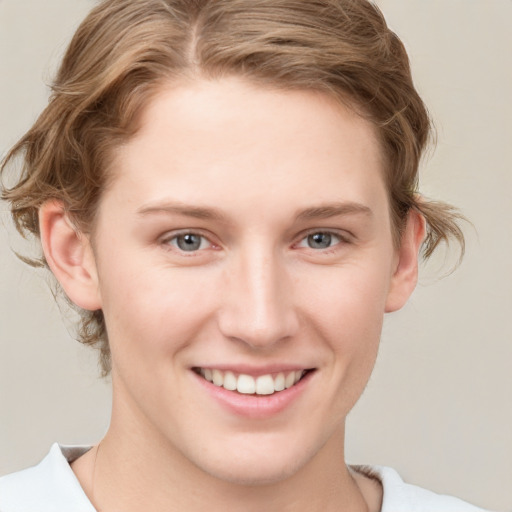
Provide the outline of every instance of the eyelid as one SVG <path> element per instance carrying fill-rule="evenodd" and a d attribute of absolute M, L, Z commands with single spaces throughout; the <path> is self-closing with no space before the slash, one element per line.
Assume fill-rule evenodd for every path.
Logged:
<path fill-rule="evenodd" d="M 339 239 L 338 242 L 326 248 L 322 249 L 315 249 L 304 246 L 302 247 L 318 252 L 327 251 L 331 251 L 341 244 L 346 244 L 351 243 L 351 239 L 352 235 L 346 231 L 339 230 L 331 228 L 315 228 L 306 231 L 302 233 L 297 237 L 298 241 L 292 245 L 297 247 L 311 235 L 320 233 L 324 234 L 328 234 L 335 237 Z"/>
<path fill-rule="evenodd" d="M 192 255 L 195 253 L 199 253 L 208 249 L 214 248 L 218 248 L 220 246 L 211 240 L 212 236 L 206 233 L 201 229 L 195 229 L 184 229 L 172 230 L 167 232 L 158 239 L 159 243 L 163 245 L 170 246 L 175 250 L 181 254 Z M 199 236 L 207 241 L 209 246 L 203 249 L 199 249 L 195 251 L 191 251 L 187 254 L 187 251 L 183 251 L 176 246 L 170 243 L 173 240 L 179 237 L 187 234 Z"/>
<path fill-rule="evenodd" d="M 186 228 L 184 229 L 170 230 L 158 238 L 159 243 L 167 246 L 171 246 L 170 242 L 180 236 L 188 234 L 199 236 L 207 241 L 209 246 L 206 248 L 188 252 L 190 256 L 202 252 L 208 249 L 219 249 L 222 245 L 212 240 L 213 236 L 211 233 L 205 233 L 203 229 L 197 228 Z M 318 233 L 329 234 L 339 239 L 339 242 L 325 249 L 310 249 L 317 252 L 333 250 L 337 246 L 341 244 L 347 244 L 352 242 L 353 235 L 349 232 L 345 230 L 340 230 L 332 228 L 313 228 L 305 231 L 299 234 L 292 246 L 296 247 L 309 236 Z M 174 245 L 171 247 L 182 254 L 188 253 L 180 249 Z"/>
<path fill-rule="evenodd" d="M 340 238 L 348 241 L 349 239 L 353 237 L 352 233 L 346 230 L 329 227 L 327 228 L 316 228 L 308 229 L 300 233 L 297 237 L 300 241 L 310 235 L 318 233 L 329 234 L 334 235 Z"/>

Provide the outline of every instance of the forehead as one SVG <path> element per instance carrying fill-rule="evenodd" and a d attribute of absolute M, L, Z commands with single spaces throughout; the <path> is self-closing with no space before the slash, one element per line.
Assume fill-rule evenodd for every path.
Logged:
<path fill-rule="evenodd" d="M 384 185 L 381 151 L 373 125 L 329 96 L 315 91 L 286 91 L 262 87 L 234 78 L 212 81 L 198 81 L 162 88 L 147 105 L 140 119 L 140 127 L 135 136 L 116 151 L 112 168 L 116 193 L 130 194 L 130 190 L 149 201 L 169 195 L 196 202 L 212 202 L 219 206 L 241 203 L 250 205 L 259 204 L 275 195 L 278 200 L 286 198 L 289 203 L 307 202 L 314 195 L 316 202 L 352 201 L 358 202 L 382 200 Z"/>

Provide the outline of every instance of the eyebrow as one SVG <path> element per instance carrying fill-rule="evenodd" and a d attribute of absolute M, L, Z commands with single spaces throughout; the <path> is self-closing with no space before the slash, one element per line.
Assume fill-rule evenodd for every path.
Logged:
<path fill-rule="evenodd" d="M 367 206 L 359 203 L 351 202 L 344 202 L 342 203 L 337 203 L 322 205 L 315 207 L 308 208 L 297 214 L 296 219 L 297 221 L 306 220 L 313 220 L 331 218 L 331 217 L 357 214 L 361 214 L 365 216 L 372 217 L 374 212 Z"/>
<path fill-rule="evenodd" d="M 196 206 L 172 202 L 163 202 L 144 206 L 137 210 L 137 213 L 143 216 L 150 214 L 157 214 L 162 213 L 169 214 L 173 214 L 205 220 L 213 220 L 228 223 L 229 219 L 222 211 L 216 208 Z M 297 221 L 304 221 L 331 218 L 331 217 L 361 214 L 365 216 L 372 217 L 374 212 L 367 206 L 356 202 L 341 202 L 339 203 L 331 203 L 307 208 L 297 213 L 295 219 Z"/>
<path fill-rule="evenodd" d="M 228 222 L 227 216 L 219 210 L 215 208 L 194 206 L 180 203 L 168 202 L 158 203 L 144 206 L 137 210 L 137 213 L 144 216 L 149 214 L 162 213 L 173 214 L 207 220 L 215 220 L 223 222 Z"/>

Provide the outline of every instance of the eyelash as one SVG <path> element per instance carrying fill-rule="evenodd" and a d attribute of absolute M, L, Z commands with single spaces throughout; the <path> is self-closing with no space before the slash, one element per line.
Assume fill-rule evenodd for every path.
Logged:
<path fill-rule="evenodd" d="M 300 247 L 313 250 L 314 252 L 321 253 L 331 253 L 335 251 L 338 246 L 350 243 L 349 237 L 338 232 L 330 230 L 320 230 L 316 230 L 310 231 L 302 235 L 298 243 L 294 244 L 293 247 Z M 184 232 L 175 233 L 162 239 L 161 242 L 164 246 L 172 246 L 173 250 L 176 250 L 183 255 L 187 254 L 189 256 L 196 255 L 206 249 L 217 248 L 219 247 L 208 239 L 208 237 L 200 232 L 192 231 L 182 231 Z M 334 238 L 337 242 L 324 248 L 315 248 L 300 244 L 307 243 L 311 240 L 307 240 L 314 235 L 326 235 L 330 237 L 329 242 Z M 187 236 L 194 236 L 200 238 L 200 246 L 196 249 L 189 251 L 183 249 L 178 245 L 180 237 L 185 237 Z M 208 246 L 204 247 L 205 241 Z"/>
<path fill-rule="evenodd" d="M 296 246 L 302 247 L 313 250 L 319 253 L 332 253 L 337 249 L 339 245 L 350 243 L 348 237 L 343 235 L 339 232 L 328 230 L 313 230 L 303 235 L 299 242 Z M 330 242 L 333 238 L 338 241 L 333 244 L 323 248 L 314 248 L 307 245 L 300 245 L 306 242 L 306 244 L 310 241 L 309 238 L 315 235 L 327 235 Z"/>
<path fill-rule="evenodd" d="M 217 247 L 209 239 L 208 237 L 203 234 L 199 232 L 193 231 L 184 231 L 177 233 L 175 233 L 162 239 L 161 242 L 164 246 L 171 246 L 180 253 L 183 254 L 193 255 L 194 253 L 198 253 L 208 248 Z M 187 236 L 199 237 L 201 239 L 199 248 L 195 250 L 188 251 L 181 248 L 178 245 L 180 237 L 185 237 Z M 205 241 L 208 245 L 208 247 L 202 247 Z"/>

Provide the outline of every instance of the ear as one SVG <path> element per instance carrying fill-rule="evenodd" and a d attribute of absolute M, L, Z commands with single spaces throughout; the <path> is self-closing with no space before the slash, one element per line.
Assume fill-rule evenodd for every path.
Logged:
<path fill-rule="evenodd" d="M 411 209 L 408 215 L 406 226 L 401 238 L 401 245 L 397 252 L 396 266 L 392 277 L 385 308 L 385 313 L 396 311 L 403 307 L 414 290 L 416 286 L 418 278 L 418 264 L 419 252 L 426 233 L 426 222 L 423 216 L 415 210 Z"/>
<path fill-rule="evenodd" d="M 68 297 L 73 303 L 84 309 L 93 311 L 101 308 L 101 301 L 98 284 L 98 280 L 95 260 L 89 238 L 78 230 L 71 221 L 62 203 L 54 199 L 43 204 L 39 210 L 39 222 L 41 241 L 47 263 Z"/>

